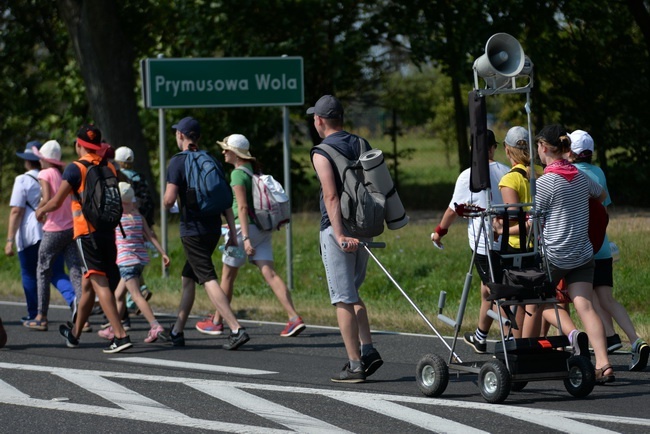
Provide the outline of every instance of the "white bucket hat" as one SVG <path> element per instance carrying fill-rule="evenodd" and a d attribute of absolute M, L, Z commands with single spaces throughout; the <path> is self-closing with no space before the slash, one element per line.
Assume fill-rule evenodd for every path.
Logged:
<path fill-rule="evenodd" d="M 248 139 L 244 136 L 240 134 L 232 134 L 232 135 L 225 137 L 222 142 L 217 140 L 217 142 L 224 150 L 228 150 L 233 152 L 241 158 L 251 160 L 255 160 L 255 158 L 251 155 L 249 150 L 250 146 Z"/>
<path fill-rule="evenodd" d="M 55 140 L 49 140 L 42 145 L 39 150 L 36 146 L 32 146 L 32 151 L 39 159 L 55 165 L 62 166 L 66 163 L 61 161 L 61 147 L 59 143 Z"/>

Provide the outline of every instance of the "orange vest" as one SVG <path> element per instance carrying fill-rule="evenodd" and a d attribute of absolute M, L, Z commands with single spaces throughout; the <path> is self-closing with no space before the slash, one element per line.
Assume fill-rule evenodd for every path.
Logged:
<path fill-rule="evenodd" d="M 82 204 L 78 199 L 80 196 L 83 200 L 87 170 L 86 166 L 79 162 L 83 160 L 90 162 L 95 165 L 99 164 L 101 157 L 91 152 L 73 163 L 79 167 L 81 175 L 81 182 L 77 191 L 72 196 L 71 206 L 73 219 L 74 237 L 75 238 L 95 232 L 95 229 L 85 218 L 82 211 Z M 108 162 L 107 165 L 116 176 L 116 171 L 112 163 Z"/>

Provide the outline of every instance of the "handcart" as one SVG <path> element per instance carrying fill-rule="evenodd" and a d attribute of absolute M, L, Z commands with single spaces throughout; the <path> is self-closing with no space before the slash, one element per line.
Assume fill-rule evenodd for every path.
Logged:
<path fill-rule="evenodd" d="M 590 394 L 595 384 L 595 370 L 590 360 L 565 350 L 571 343 L 566 335 L 519 339 L 509 339 L 512 330 L 517 328 L 515 317 L 516 309 L 523 309 L 527 305 L 553 305 L 559 330 L 561 326 L 555 291 L 551 286 L 549 268 L 543 265 L 536 271 L 545 277 L 545 284 L 527 288 L 499 283 L 490 284 L 494 306 L 488 313 L 496 322 L 500 331 L 500 341 L 495 345 L 494 358 L 486 361 L 463 361 L 455 351 L 472 282 L 472 268 L 476 254 L 475 248 L 465 280 L 455 321 L 443 314 L 446 298 L 444 290 L 440 293 L 437 319 L 454 328 L 454 334 L 449 343 L 385 268 L 371 251 L 372 245 L 363 243 L 364 248 L 449 351 L 448 359 L 432 353 L 427 354 L 420 359 L 416 368 L 416 379 L 419 390 L 426 396 L 435 397 L 442 395 L 448 386 L 450 369 L 459 374 L 477 374 L 480 393 L 488 403 L 502 403 L 512 391 L 521 391 L 529 381 L 563 380 L 566 390 L 574 397 L 582 398 Z M 524 225 L 521 233 L 525 233 L 525 222 L 531 219 L 534 229 L 522 245 L 527 246 L 531 243 L 533 247 L 529 251 L 504 256 L 513 258 L 514 267 L 520 266 L 522 257 L 530 256 L 543 257 L 543 250 L 538 239 L 540 220 L 533 210 L 523 212 L 533 204 L 509 204 L 507 212 L 504 205 L 498 205 L 487 210 L 470 206 L 459 206 L 456 211 L 464 217 L 480 217 L 484 223 L 478 236 L 489 238 L 487 227 L 491 230 L 493 217 L 498 215 L 509 220 L 513 219 L 511 208 L 516 207 L 520 210 L 514 218 Z M 494 256 L 488 253 L 488 262 L 494 283 L 494 268 L 501 264 L 493 264 Z"/>

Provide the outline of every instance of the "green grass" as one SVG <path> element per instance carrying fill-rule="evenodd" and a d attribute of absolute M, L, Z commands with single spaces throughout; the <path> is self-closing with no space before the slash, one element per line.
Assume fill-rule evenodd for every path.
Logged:
<path fill-rule="evenodd" d="M 464 221 L 457 222 L 445 238 L 445 251 L 440 251 L 432 247 L 428 236 L 438 221 L 440 214 L 436 212 L 421 212 L 414 215 L 409 225 L 397 231 L 387 231 L 376 239 L 387 243 L 387 248 L 374 250 L 374 254 L 407 294 L 441 332 L 451 332 L 450 328 L 435 319 L 440 291 L 447 291 L 446 315 L 455 318 L 466 273 L 469 269 L 470 253 L 467 241 Z M 621 248 L 621 261 L 615 264 L 616 298 L 627 308 L 640 335 L 648 337 L 650 332 L 647 304 L 648 271 L 650 263 L 643 241 L 650 233 L 649 217 L 632 217 L 622 214 L 613 216 L 610 226 L 610 236 Z M 334 310 L 330 307 L 323 267 L 318 252 L 318 214 L 303 213 L 293 216 L 293 299 L 298 311 L 308 323 L 336 326 Z M 367 279 L 362 288 L 362 295 L 368 306 L 372 326 L 376 329 L 425 333 L 432 333 L 408 302 L 371 258 L 368 267 Z M 241 270 L 236 282 L 233 306 L 239 317 L 246 319 L 285 321 L 286 316 L 255 266 L 247 265 Z M 169 253 L 172 259 L 169 278 L 162 278 L 160 265 L 156 260 L 145 269 L 146 284 L 155 292 L 151 302 L 157 312 L 175 313 L 180 295 L 180 273 L 184 260 L 176 225 L 170 228 Z M 0 277 L 5 283 L 0 290 L 1 299 L 23 300 L 17 258 L 1 257 L 0 262 Z M 476 276 L 465 314 L 464 328 L 474 328 L 479 306 L 478 281 Z M 285 234 L 282 230 L 274 238 L 277 271 L 286 278 Z M 212 310 L 204 291 L 198 291 L 194 312 L 201 315 Z M 63 303 L 57 292 L 53 290 L 53 302 Z M 214 261 L 219 267 L 220 257 L 215 254 Z"/>
<path fill-rule="evenodd" d="M 450 198 L 458 169 L 454 164 L 455 154 L 450 156 L 452 164 L 448 164 L 445 152 L 441 145 L 428 140 L 413 138 L 401 138 L 399 146 L 415 148 L 414 158 L 401 162 L 400 195 L 412 220 L 406 227 L 396 231 L 387 230 L 376 240 L 387 242 L 387 248 L 374 250 L 375 255 L 408 295 L 442 333 L 453 331 L 435 319 L 440 291 L 447 292 L 446 315 L 455 319 L 462 289 L 471 258 L 464 221 L 458 220 L 444 239 L 445 251 L 434 249 L 428 236 L 437 224 Z M 650 212 L 613 209 L 608 232 L 611 240 L 617 243 L 621 252 L 621 260 L 614 265 L 615 296 L 627 309 L 640 335 L 650 339 L 650 313 L 647 307 L 647 291 L 650 281 L 650 257 L 644 244 L 650 234 Z M 319 214 L 312 212 L 301 212 L 293 215 L 293 298 L 295 306 L 307 323 L 336 326 L 335 312 L 330 303 L 318 246 Z M 369 309 L 371 324 L 374 329 L 428 333 L 432 332 L 400 292 L 371 258 L 368 268 L 367 278 L 362 288 L 362 295 Z M 234 308 L 240 318 L 262 320 L 286 321 L 286 316 L 256 267 L 247 264 L 240 272 L 235 285 Z M 178 235 L 178 223 L 171 216 L 168 234 L 171 265 L 168 278 L 163 279 L 159 260 L 154 260 L 145 270 L 145 278 L 154 295 L 150 303 L 158 312 L 175 313 L 180 297 L 180 273 L 185 260 Z M 1 255 L 0 259 L 1 299 L 23 300 L 18 259 Z M 478 277 L 474 278 L 463 325 L 466 330 L 475 327 L 479 306 Z M 285 230 L 274 235 L 274 248 L 277 271 L 286 281 Z M 205 293 L 198 290 L 194 314 L 204 314 L 213 311 Z M 0 213 L 0 230 L 6 231 L 8 207 L 4 207 Z M 385 150 L 393 148 L 387 140 L 372 140 L 373 145 Z M 294 157 L 308 159 L 308 151 L 300 151 Z M 62 303 L 60 296 L 53 290 L 53 303 Z M 220 274 L 220 256 L 215 253 L 214 260 Z"/>

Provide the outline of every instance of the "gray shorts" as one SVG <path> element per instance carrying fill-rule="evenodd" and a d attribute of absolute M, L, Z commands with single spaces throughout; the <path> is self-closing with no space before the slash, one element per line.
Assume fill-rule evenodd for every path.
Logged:
<path fill-rule="evenodd" d="M 360 247 L 356 252 L 345 252 L 341 250 L 333 235 L 333 231 L 331 226 L 320 232 L 320 247 L 322 260 L 325 268 L 326 276 L 330 295 L 331 303 L 334 304 L 341 302 L 347 304 L 353 304 L 360 301 L 359 293 L 358 291 L 365 278 L 367 264 L 369 256 L 366 250 Z"/>
<path fill-rule="evenodd" d="M 249 224 L 249 238 L 252 246 L 255 250 L 255 254 L 248 257 L 249 262 L 260 261 L 273 261 L 272 238 L 273 231 L 261 231 L 253 224 Z M 222 256 L 222 262 L 225 264 L 235 268 L 239 268 L 245 264 L 246 260 L 246 256 L 239 258 L 227 255 L 224 253 Z M 244 248 L 242 237 L 241 227 L 237 224 L 237 229 L 238 247 L 243 250 Z M 226 226 L 225 231 L 225 242 L 229 241 L 229 232 Z"/>
<path fill-rule="evenodd" d="M 567 286 L 574 283 L 581 282 L 586 282 L 593 283 L 595 264 L 594 258 L 582 265 L 572 269 L 564 269 L 557 267 L 553 264 L 549 264 L 552 280 L 554 285 L 558 284 L 562 278 L 564 278 Z"/>

